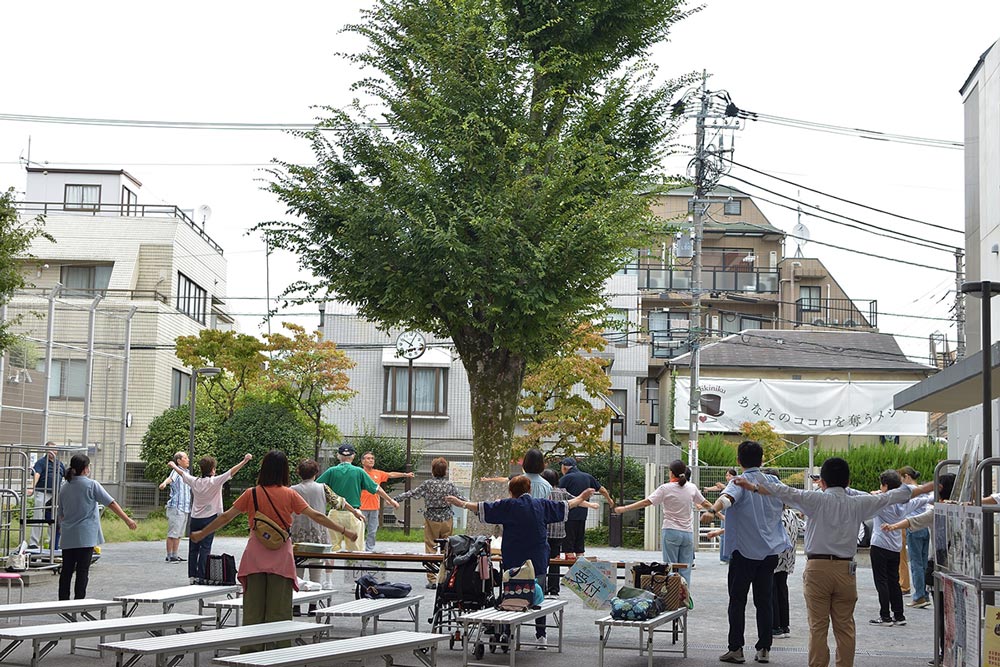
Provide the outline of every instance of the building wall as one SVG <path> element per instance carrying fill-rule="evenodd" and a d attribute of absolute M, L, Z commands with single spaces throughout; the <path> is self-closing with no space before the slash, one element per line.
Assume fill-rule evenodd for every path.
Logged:
<path fill-rule="evenodd" d="M 87 172 L 67 173 L 55 170 L 44 171 L 32 170 L 27 173 L 26 201 L 33 202 L 62 203 L 65 199 L 65 188 L 66 184 L 85 185 L 101 185 L 100 205 L 113 205 L 121 203 L 121 187 L 126 187 L 138 196 L 141 185 L 117 171 L 96 170 Z M 92 215 L 85 212 L 77 212 L 72 215 Z"/>

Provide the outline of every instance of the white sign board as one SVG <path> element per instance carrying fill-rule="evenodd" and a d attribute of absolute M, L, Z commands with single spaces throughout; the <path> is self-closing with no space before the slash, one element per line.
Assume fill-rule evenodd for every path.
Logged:
<path fill-rule="evenodd" d="M 471 488 L 472 482 L 472 478 L 473 462 L 449 462 L 449 478 L 457 487 L 464 488 Z"/>
<path fill-rule="evenodd" d="M 893 406 L 893 396 L 916 382 L 863 381 L 856 382 L 712 378 L 700 378 L 700 431 L 737 432 L 743 422 L 768 421 L 777 433 L 820 435 L 927 435 L 927 415 L 923 412 L 896 410 Z M 689 414 L 690 378 L 678 378 L 675 385 L 674 408 L 674 429 L 687 430 Z"/>

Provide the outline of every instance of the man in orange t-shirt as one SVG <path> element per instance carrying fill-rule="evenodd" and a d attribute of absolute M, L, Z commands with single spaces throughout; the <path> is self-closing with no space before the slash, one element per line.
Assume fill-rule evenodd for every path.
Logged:
<path fill-rule="evenodd" d="M 361 504 L 360 508 L 365 518 L 366 527 L 365 538 L 365 552 L 374 552 L 377 531 L 379 524 L 380 500 L 378 495 L 362 490 L 361 495 Z M 407 473 L 397 472 L 386 472 L 375 468 L 375 456 L 371 450 L 362 455 L 362 466 L 364 470 L 374 482 L 380 486 L 388 479 L 411 478 L 415 475 L 411 472 Z"/>

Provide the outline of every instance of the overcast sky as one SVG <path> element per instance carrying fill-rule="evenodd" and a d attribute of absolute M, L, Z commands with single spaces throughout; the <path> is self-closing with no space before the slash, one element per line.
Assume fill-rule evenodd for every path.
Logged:
<path fill-rule="evenodd" d="M 168 5 L 118 2 L 22 2 L 6 4 L 0 54 L 5 67 L 2 114 L 154 120 L 299 123 L 313 119 L 312 105 L 346 106 L 357 74 L 336 52 L 361 49 L 359 40 L 339 32 L 369 1 L 301 2 L 177 2 Z M 963 137 L 960 87 L 982 53 L 1000 36 L 1000 4 L 994 0 L 968 0 L 944 8 L 939 2 L 890 0 L 821 3 L 786 0 L 709 0 L 700 12 L 676 26 L 670 40 L 653 53 L 663 79 L 706 69 L 712 90 L 726 89 L 740 108 L 769 115 L 912 136 L 960 141 Z M 260 188 L 261 168 L 272 158 L 307 162 L 312 158 L 303 142 L 276 132 L 109 128 L 0 120 L 0 186 L 23 189 L 29 135 L 32 162 L 126 169 L 144 183 L 140 202 L 176 204 L 190 210 L 207 203 L 214 210 L 206 231 L 224 247 L 229 263 L 229 304 L 245 332 L 260 333 L 265 293 L 263 241 L 245 232 L 257 222 L 282 216 L 282 208 Z M 736 135 L 734 160 L 750 167 L 853 201 L 957 230 L 963 227 L 962 151 L 856 138 L 756 122 Z M 810 243 L 803 254 L 821 258 L 853 299 L 878 299 L 880 330 L 897 334 L 906 353 L 926 357 L 928 333 L 943 330 L 954 341 L 953 323 L 891 316 L 885 313 L 949 317 L 955 274 L 892 263 L 890 257 L 952 270 L 955 259 L 948 253 L 891 241 L 806 217 L 812 239 L 880 255 L 878 259 Z M 953 245 L 963 245 L 963 236 L 857 208 L 802 190 L 799 199 L 867 222 Z M 271 294 L 277 294 L 298 275 L 293 257 L 279 252 L 271 257 Z M 733 175 L 793 197 L 798 188 L 735 168 Z M 773 224 L 790 232 L 797 221 L 795 212 L 759 202 Z M 289 319 L 315 327 L 314 307 L 290 307 Z M 682 172 L 687 158 L 674 158 L 664 167 L 671 173 Z M 729 180 L 728 184 L 758 194 L 745 184 Z M 690 126 L 678 141 L 691 144 Z M 788 240 L 787 255 L 795 252 L 795 241 Z"/>

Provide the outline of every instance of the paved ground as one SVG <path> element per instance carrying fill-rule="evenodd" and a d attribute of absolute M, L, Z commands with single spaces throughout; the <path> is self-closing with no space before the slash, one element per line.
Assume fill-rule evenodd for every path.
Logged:
<path fill-rule="evenodd" d="M 907 627 L 877 627 L 868 625 L 868 620 L 877 616 L 877 600 L 870 571 L 863 561 L 858 573 L 860 599 L 856 614 L 859 638 L 856 665 L 886 667 L 925 665 L 931 651 L 933 632 L 933 610 L 907 610 Z M 720 664 L 717 656 L 726 650 L 727 619 L 726 566 L 720 563 L 716 552 L 700 552 L 697 557 L 692 586 L 696 607 L 690 614 L 689 659 L 657 655 L 654 664 L 666 667 L 683 664 L 698 667 Z M 107 544 L 102 559 L 93 567 L 88 596 L 108 599 L 117 595 L 186 584 L 186 564 L 165 564 L 162 543 Z M 517 663 L 525 667 L 559 665 L 596 666 L 597 633 L 593 621 L 600 613 L 588 609 L 571 593 L 564 591 L 563 598 L 569 601 L 566 614 L 566 645 L 564 652 L 527 650 L 517 655 Z M 789 580 L 792 615 L 790 638 L 774 640 L 771 664 L 806 665 L 806 639 L 805 614 L 801 596 L 801 560 Z M 95 654 L 69 655 L 66 647 L 58 646 L 42 663 L 54 667 L 114 665 L 113 657 L 97 658 Z M 56 599 L 56 577 L 35 578 L 25 592 L 26 601 Z M 392 574 L 392 580 L 412 583 L 415 593 L 426 593 L 420 613 L 425 624 L 433 605 L 433 592 L 424 590 L 421 574 Z M 658 553 L 593 547 L 592 554 L 619 560 L 657 560 Z M 607 667 L 643 667 L 647 662 L 634 651 L 615 651 L 608 654 Z M 218 538 L 214 551 L 240 555 L 245 539 Z M 337 578 L 335 602 L 353 598 L 353 583 L 344 582 L 344 572 L 334 572 Z M 459 651 L 440 651 L 438 664 L 453 667 L 462 664 Z M 413 552 L 421 550 L 422 544 L 379 544 L 386 551 Z M 23 645 L 8 660 L 25 665 L 31 654 Z M 753 664 L 752 646 L 756 638 L 748 634 L 748 664 Z M 195 613 L 195 604 L 179 605 L 175 611 Z M 488 652 L 485 661 L 507 664 L 499 653 L 491 658 Z M 136 613 L 155 613 L 151 606 Z M 50 621 L 41 616 L 28 621 Z M 753 628 L 752 617 L 747 627 Z"/>

